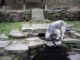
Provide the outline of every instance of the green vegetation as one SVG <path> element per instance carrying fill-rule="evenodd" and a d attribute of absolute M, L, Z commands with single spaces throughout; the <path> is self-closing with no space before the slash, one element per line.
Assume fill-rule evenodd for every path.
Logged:
<path fill-rule="evenodd" d="M 0 26 L 1 32 L 2 32 L 6 34 L 8 37 L 9 32 L 13 29 L 19 29 L 20 30 L 22 26 L 22 23 L 24 22 L 2 22 L 1 24 L 0 22 Z"/>
<path fill-rule="evenodd" d="M 78 29 L 80 29 L 80 21 L 75 21 L 77 20 L 73 21 L 67 21 L 65 20 L 66 23 L 70 24 L 74 24 L 74 27 L 73 28 L 77 30 Z"/>

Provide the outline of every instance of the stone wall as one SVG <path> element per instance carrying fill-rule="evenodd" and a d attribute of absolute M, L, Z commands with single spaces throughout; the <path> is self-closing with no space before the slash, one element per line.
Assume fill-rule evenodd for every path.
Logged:
<path fill-rule="evenodd" d="M 12 21 L 27 21 L 31 20 L 31 12 L 29 11 L 19 12 L 15 11 L 12 11 L 8 12 L 0 12 L 0 22 L 9 21 L 9 22 Z"/>
<path fill-rule="evenodd" d="M 31 11 L 30 10 L 26 11 L 28 10 L 20 12 L 16 11 L 10 11 L 0 12 L 0 22 L 9 21 L 9 22 L 12 21 L 30 21 L 31 19 Z M 73 21 L 76 20 L 80 20 L 80 11 L 73 12 L 67 11 L 44 11 L 44 15 L 46 19 L 51 20 L 60 20 L 58 19 L 69 20 Z"/>
<path fill-rule="evenodd" d="M 60 11 L 55 11 L 49 10 L 51 11 L 44 11 L 45 18 L 51 20 L 57 20 L 61 19 L 66 20 L 72 20 L 70 21 L 76 20 L 80 20 L 80 11 L 64 11 L 66 10 Z"/>

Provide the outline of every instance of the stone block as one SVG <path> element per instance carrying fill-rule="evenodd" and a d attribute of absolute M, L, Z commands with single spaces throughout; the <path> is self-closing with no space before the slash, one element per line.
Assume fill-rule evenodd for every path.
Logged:
<path fill-rule="evenodd" d="M 20 31 L 18 30 L 10 30 L 12 31 L 8 34 L 12 37 L 15 38 L 20 38 L 18 39 L 23 38 L 26 36 Z"/>
<path fill-rule="evenodd" d="M 36 48 L 44 44 L 44 42 L 40 39 L 37 37 L 29 37 L 31 38 L 27 38 L 26 40 L 28 43 L 29 48 L 32 49 Z"/>
<path fill-rule="evenodd" d="M 28 45 L 22 44 L 12 44 L 6 47 L 5 48 L 5 52 L 8 53 L 23 53 L 27 52 L 29 48 Z"/>
<path fill-rule="evenodd" d="M 62 42 L 69 43 L 71 43 L 80 44 L 80 40 L 78 39 L 68 38 L 66 38 L 62 40 Z"/>
<path fill-rule="evenodd" d="M 4 48 L 10 44 L 10 41 L 0 41 L 0 47 L 1 49 Z"/>
<path fill-rule="evenodd" d="M 3 33 L 1 34 L 0 35 L 0 39 L 8 39 L 8 37 Z"/>

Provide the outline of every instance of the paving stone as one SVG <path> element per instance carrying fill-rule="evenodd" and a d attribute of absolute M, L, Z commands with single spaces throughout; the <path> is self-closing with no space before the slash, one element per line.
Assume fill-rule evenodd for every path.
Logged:
<path fill-rule="evenodd" d="M 34 33 L 45 33 L 47 28 L 48 28 L 49 24 L 32 24 L 32 26 L 34 29 Z"/>
<path fill-rule="evenodd" d="M 32 49 L 40 46 L 44 44 L 44 42 L 37 37 L 31 37 L 33 38 L 28 38 L 26 39 L 28 43 L 29 48 Z"/>
<path fill-rule="evenodd" d="M 12 60 L 13 57 L 7 56 L 2 56 L 1 58 L 0 56 L 0 60 Z"/>
<path fill-rule="evenodd" d="M 22 44 L 12 44 L 6 47 L 5 48 L 5 52 L 8 53 L 26 53 L 24 52 L 28 51 L 28 45 Z"/>
<path fill-rule="evenodd" d="M 12 31 L 8 34 L 12 37 L 15 38 L 24 38 L 25 37 L 23 33 L 21 31 L 17 30 L 10 30 Z"/>
<path fill-rule="evenodd" d="M 4 48 L 10 44 L 10 41 L 0 41 L 0 48 Z"/>
<path fill-rule="evenodd" d="M 39 33 L 45 33 L 47 28 L 48 28 L 49 24 L 32 24 L 30 27 L 26 25 L 23 25 L 22 28 L 23 33 L 24 32 L 28 32 L 29 34 L 34 33 L 32 34 Z"/>
<path fill-rule="evenodd" d="M 70 38 L 66 38 L 62 40 L 62 42 L 69 43 L 78 43 L 79 45 L 80 41 L 79 39 Z"/>
<path fill-rule="evenodd" d="M 8 39 L 8 37 L 3 33 L 1 34 L 0 35 L 0 39 Z"/>
<path fill-rule="evenodd" d="M 70 55 L 67 57 L 71 59 L 69 60 L 80 60 L 80 54 L 72 54 L 74 55 Z"/>
<path fill-rule="evenodd" d="M 69 55 L 79 54 L 78 53 L 78 52 L 71 51 L 66 53 Z"/>
<path fill-rule="evenodd" d="M 33 29 L 34 31 L 33 27 L 25 25 L 22 26 L 22 31 L 24 32 L 33 33 Z"/>
<path fill-rule="evenodd" d="M 36 41 L 41 40 L 37 37 L 31 37 L 26 39 L 28 41 Z"/>
<path fill-rule="evenodd" d="M 55 45 L 51 42 L 53 41 L 49 41 L 44 43 L 46 44 L 44 45 L 51 47 Z"/>

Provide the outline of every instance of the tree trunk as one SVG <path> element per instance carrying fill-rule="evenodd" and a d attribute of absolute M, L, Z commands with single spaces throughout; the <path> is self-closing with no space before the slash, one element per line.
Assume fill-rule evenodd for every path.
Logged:
<path fill-rule="evenodd" d="M 23 0 L 23 4 L 25 4 L 25 0 Z"/>
<path fill-rule="evenodd" d="M 1 0 L 0 6 L 6 5 L 5 4 L 5 0 Z"/>

